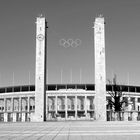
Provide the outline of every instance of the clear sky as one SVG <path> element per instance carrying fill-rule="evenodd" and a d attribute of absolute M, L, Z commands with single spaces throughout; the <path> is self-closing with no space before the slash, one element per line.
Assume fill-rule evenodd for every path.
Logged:
<path fill-rule="evenodd" d="M 94 35 L 93 24 L 96 17 L 101 14 L 105 17 L 106 25 L 105 24 L 106 56 L 106 61 L 107 79 L 111 79 L 113 73 L 117 73 L 118 82 L 122 84 L 128 84 L 128 80 L 131 85 L 140 85 L 140 0 L 10 0 L 1 0 L 0 3 L 0 86 L 11 86 L 14 76 L 14 85 L 34 84 L 35 70 L 35 51 L 36 29 L 35 21 L 37 16 L 41 14 L 46 17 L 48 24 L 48 75 L 48 83 L 60 83 L 61 68 L 63 70 L 62 74 L 63 79 L 63 83 L 70 83 L 70 71 L 72 71 L 72 83 L 79 83 L 80 78 L 80 68 L 82 72 L 82 83 L 94 83 L 94 46 L 93 41 Z M 63 38 L 66 39 L 72 38 L 74 40 L 78 38 L 82 41 L 80 46 L 76 48 L 65 48 L 59 45 L 59 40 Z M 29 72 L 30 74 L 30 81 L 29 78 Z"/>

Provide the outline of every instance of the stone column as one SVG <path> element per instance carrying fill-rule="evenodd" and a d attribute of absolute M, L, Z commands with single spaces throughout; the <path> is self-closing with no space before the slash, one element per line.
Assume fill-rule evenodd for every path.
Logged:
<path fill-rule="evenodd" d="M 139 112 L 135 111 L 132 113 L 132 121 L 137 121 L 138 113 Z"/>
<path fill-rule="evenodd" d="M 124 112 L 123 117 L 124 115 L 124 121 L 128 121 L 128 112 Z"/>
<path fill-rule="evenodd" d="M 57 98 L 58 98 L 56 94 L 55 99 L 55 114 L 57 114 Z"/>
<path fill-rule="evenodd" d="M 84 104 L 85 116 L 87 120 L 87 95 L 85 95 Z"/>
<path fill-rule="evenodd" d="M 46 96 L 47 98 L 46 93 L 46 57 L 47 57 L 46 53 L 47 47 L 46 48 L 47 43 L 46 36 L 47 38 L 46 33 L 47 23 L 45 17 L 38 17 L 36 21 L 36 62 L 35 79 L 35 114 L 34 121 L 38 122 L 42 122 L 46 120 L 47 109 L 46 106 L 47 103 Z"/>
<path fill-rule="evenodd" d="M 138 111 L 137 102 L 138 102 L 138 98 L 136 96 L 135 99 L 135 110 Z"/>
<path fill-rule="evenodd" d="M 4 114 L 4 122 L 8 122 L 8 113 L 6 111 Z"/>
<path fill-rule="evenodd" d="M 4 122 L 7 122 L 8 120 L 7 107 L 6 102 L 6 98 L 4 98 Z"/>
<path fill-rule="evenodd" d="M 28 97 L 28 101 L 27 99 L 28 103 L 27 104 L 28 106 L 27 111 L 29 114 L 30 110 L 30 97 Z"/>
<path fill-rule="evenodd" d="M 20 113 L 22 111 L 21 106 L 22 108 L 21 103 L 22 105 L 21 97 L 19 97 L 19 111 Z"/>
<path fill-rule="evenodd" d="M 100 16 L 95 19 L 94 28 L 94 41 L 95 63 L 95 116 L 96 120 L 101 121 L 106 121 L 106 71 L 105 54 L 105 39 L 104 18 L 101 16 Z"/>
<path fill-rule="evenodd" d="M 75 118 L 77 121 L 77 95 L 75 95 Z"/>
<path fill-rule="evenodd" d="M 21 97 L 19 97 L 19 105 L 18 103 L 19 107 L 18 109 L 19 111 L 19 121 L 21 121 L 21 116 L 22 118 L 21 113 L 22 112 L 21 105 Z"/>
<path fill-rule="evenodd" d="M 23 109 L 24 104 L 23 103 L 27 104 L 26 103 L 25 99 L 26 100 L 25 98 L 21 98 L 21 121 L 24 122 L 25 122 L 25 111 L 27 110 Z"/>
<path fill-rule="evenodd" d="M 14 100 L 13 102 L 14 98 L 12 96 L 11 101 L 11 112 L 13 112 L 14 108 Z"/>
<path fill-rule="evenodd" d="M 67 112 L 67 96 L 65 96 L 65 119 L 67 120 L 68 115 Z"/>
<path fill-rule="evenodd" d="M 22 117 L 21 115 L 22 121 L 23 122 L 25 122 L 25 112 L 22 112 Z"/>
<path fill-rule="evenodd" d="M 30 121 L 30 97 L 28 95 L 28 98 L 27 103 L 28 101 L 27 106 L 28 106 L 27 111 L 28 115 L 27 113 L 27 121 Z"/>
<path fill-rule="evenodd" d="M 17 120 L 17 113 L 13 112 L 13 122 L 16 122 Z"/>
<path fill-rule="evenodd" d="M 136 110 L 136 98 L 134 96 L 134 110 Z"/>
<path fill-rule="evenodd" d="M 6 98 L 4 98 L 4 112 L 6 112 Z"/>

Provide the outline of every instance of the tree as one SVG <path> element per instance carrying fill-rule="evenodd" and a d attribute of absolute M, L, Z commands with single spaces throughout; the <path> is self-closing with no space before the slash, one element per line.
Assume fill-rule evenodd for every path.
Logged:
<path fill-rule="evenodd" d="M 120 112 L 124 110 L 124 105 L 128 103 L 127 102 L 126 98 L 123 98 L 123 96 L 122 89 L 118 86 L 117 85 L 117 78 L 115 74 L 112 82 L 109 80 L 108 80 L 110 85 L 112 85 L 112 91 L 108 91 L 108 95 L 109 93 L 111 97 L 111 99 L 107 99 L 109 108 L 117 114 L 118 114 L 117 117 L 117 119 L 120 119 Z"/>

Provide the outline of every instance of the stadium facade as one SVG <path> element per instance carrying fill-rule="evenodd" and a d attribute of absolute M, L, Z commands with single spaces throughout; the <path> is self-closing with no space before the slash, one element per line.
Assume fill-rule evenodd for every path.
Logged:
<path fill-rule="evenodd" d="M 36 23 L 36 64 L 35 85 L 34 85 L 7 87 L 0 88 L 0 122 L 17 122 L 19 121 L 24 122 L 28 121 L 41 122 L 49 120 L 97 120 L 101 121 L 112 120 L 116 116 L 109 112 L 113 111 L 108 107 L 107 98 L 111 98 L 107 91 L 113 91 L 113 85 L 106 85 L 105 45 L 105 41 L 104 18 L 100 16 L 95 19 L 94 26 L 94 37 L 95 59 L 95 84 L 60 84 L 46 85 L 46 63 L 47 41 L 46 37 L 47 29 L 47 23 L 44 17 L 38 17 Z M 122 112 L 121 116 L 122 120 L 126 121 L 130 120 L 134 121 L 139 120 L 140 116 L 140 87 L 136 86 L 116 85 L 123 93 L 123 98 L 125 98 L 129 101 L 124 112 Z"/>

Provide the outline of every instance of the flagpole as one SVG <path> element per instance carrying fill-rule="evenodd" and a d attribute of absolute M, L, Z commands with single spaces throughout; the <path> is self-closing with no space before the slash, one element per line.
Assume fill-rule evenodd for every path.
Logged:
<path fill-rule="evenodd" d="M 14 73 L 13 71 L 12 83 L 12 84 L 14 88 Z"/>
<path fill-rule="evenodd" d="M 13 91 L 14 93 L 14 84 L 15 80 L 14 77 L 14 73 L 13 71 L 12 80 Z"/>
<path fill-rule="evenodd" d="M 82 81 L 82 69 L 80 67 L 80 85 Z"/>
<path fill-rule="evenodd" d="M 29 78 L 28 76 L 29 80 L 28 78 L 29 82 L 29 92 L 30 90 L 30 70 L 29 72 L 29 76 L 28 74 Z"/>
<path fill-rule="evenodd" d="M 63 77 L 62 72 L 63 74 L 63 69 L 61 69 L 61 85 L 63 82 L 63 78 L 62 80 Z"/>
<path fill-rule="evenodd" d="M 72 85 L 72 68 L 70 71 L 70 82 Z"/>
<path fill-rule="evenodd" d="M 114 88 L 113 84 L 114 86 L 113 80 L 114 82 L 114 78 L 113 73 L 114 75 L 113 69 L 111 74 L 112 74 L 111 78 L 112 77 L 111 79 L 112 83 L 111 82 L 112 86 L 112 91 L 114 91 Z"/>
<path fill-rule="evenodd" d="M 129 73 L 128 71 L 127 76 L 127 80 L 128 84 L 127 82 L 128 88 L 128 95 L 130 90 L 129 87 L 129 83 L 130 85 L 129 79 L 130 81 Z M 129 96 L 130 98 L 130 95 Z"/>
<path fill-rule="evenodd" d="M 111 77 L 112 81 L 111 79 L 112 83 L 113 84 L 114 84 L 113 81 L 114 77 L 114 73 L 112 69 L 112 79 Z"/>
<path fill-rule="evenodd" d="M 129 81 L 129 71 L 127 74 L 127 84 L 129 85 L 130 84 Z"/>

